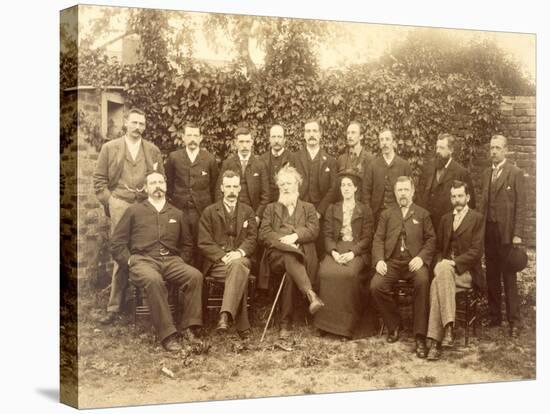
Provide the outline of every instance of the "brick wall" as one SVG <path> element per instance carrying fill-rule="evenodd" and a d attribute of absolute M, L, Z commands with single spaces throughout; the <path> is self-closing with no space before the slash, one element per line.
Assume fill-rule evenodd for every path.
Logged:
<path fill-rule="evenodd" d="M 97 202 L 93 189 L 92 176 L 98 155 L 94 147 L 86 142 L 84 133 L 80 131 L 78 139 L 67 148 L 61 155 L 62 164 L 75 167 L 62 169 L 67 188 L 61 198 L 61 236 L 66 259 L 67 272 L 75 278 L 74 268 L 78 266 L 78 278 L 88 280 L 92 285 L 108 283 L 112 268 L 106 243 L 109 232 L 109 220 L 105 217 L 102 206 Z M 502 133 L 509 138 L 510 158 L 526 173 L 527 197 L 527 230 L 526 244 L 535 247 L 535 215 L 536 199 L 535 195 L 536 165 L 536 136 L 535 97 L 504 97 L 502 108 Z M 70 111 L 77 104 L 84 110 L 89 118 L 94 117 L 99 121 L 100 111 L 100 92 L 92 91 L 78 91 L 78 98 L 67 99 L 67 108 L 63 111 Z M 479 194 L 480 172 L 489 165 L 488 156 L 488 143 L 484 148 L 480 148 L 479 154 L 473 162 L 472 172 L 477 193 Z M 75 238 L 78 243 L 78 250 L 75 254 Z"/>

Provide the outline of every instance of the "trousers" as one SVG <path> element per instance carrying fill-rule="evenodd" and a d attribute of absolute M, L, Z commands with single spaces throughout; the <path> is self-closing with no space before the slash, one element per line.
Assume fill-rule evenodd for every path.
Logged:
<path fill-rule="evenodd" d="M 152 321 L 160 341 L 177 332 L 192 326 L 202 326 L 202 298 L 203 276 L 199 270 L 187 264 L 178 256 L 167 256 L 156 258 L 143 255 L 133 255 L 130 257 L 129 274 L 130 280 L 137 286 L 145 290 L 150 308 Z M 177 330 L 168 306 L 168 293 L 165 282 L 174 284 L 178 286 L 180 303 L 178 319 L 179 325 Z"/>

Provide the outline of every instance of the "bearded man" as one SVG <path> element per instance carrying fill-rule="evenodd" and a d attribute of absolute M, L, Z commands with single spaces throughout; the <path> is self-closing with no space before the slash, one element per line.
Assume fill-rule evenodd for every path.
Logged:
<path fill-rule="evenodd" d="M 417 203 L 430 212 L 434 228 L 438 229 L 439 224 L 443 215 L 453 210 L 453 208 L 449 194 L 454 181 L 458 180 L 466 183 L 471 190 L 468 205 L 471 208 L 475 208 L 476 204 L 471 177 L 469 171 L 453 159 L 453 155 L 455 148 L 455 137 L 447 133 L 443 133 L 438 136 L 435 149 L 436 153 L 433 162 L 427 165 L 424 169 L 420 179 Z"/>
<path fill-rule="evenodd" d="M 294 167 L 287 165 L 277 172 L 276 181 L 279 191 L 279 198 L 277 202 L 271 203 L 265 209 L 259 233 L 259 238 L 266 248 L 261 262 L 259 278 L 259 288 L 268 288 L 270 276 L 286 274 L 281 301 L 281 322 L 279 338 L 284 339 L 290 337 L 290 329 L 294 307 L 294 297 L 297 290 L 307 297 L 309 304 L 309 313 L 314 314 L 324 305 L 313 290 L 317 283 L 318 260 L 315 243 L 319 233 L 319 222 L 314 205 L 299 199 L 299 187 L 303 179 Z"/>

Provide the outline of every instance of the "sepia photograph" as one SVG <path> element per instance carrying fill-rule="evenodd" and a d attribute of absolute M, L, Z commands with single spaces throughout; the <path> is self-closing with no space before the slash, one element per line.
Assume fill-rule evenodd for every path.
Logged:
<path fill-rule="evenodd" d="M 537 117 L 536 34 L 333 20 L 79 4 L 59 11 L 59 76 L 60 400 L 75 408 L 95 408 L 489 383 L 537 379 L 536 181 Z"/>

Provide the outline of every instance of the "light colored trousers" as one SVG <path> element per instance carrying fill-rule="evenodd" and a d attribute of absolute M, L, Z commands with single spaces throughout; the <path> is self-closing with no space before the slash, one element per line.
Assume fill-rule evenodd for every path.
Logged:
<path fill-rule="evenodd" d="M 434 273 L 435 276 L 431 284 L 430 293 L 430 310 L 428 324 L 427 337 L 435 340 L 441 342 L 444 332 L 444 328 L 447 324 L 455 321 L 456 307 L 456 293 L 457 289 L 471 287 L 472 278 L 469 270 L 458 276 L 454 267 L 444 262 L 440 262 L 435 266 Z"/>
<path fill-rule="evenodd" d="M 125 294 L 128 281 L 128 267 L 120 268 L 115 260 L 114 262 L 112 278 L 109 302 L 108 301 L 107 312 L 120 312 Z M 132 204 L 120 199 L 111 196 L 108 201 L 111 221 L 111 237 L 117 224 L 128 207 L 132 205 Z"/>

